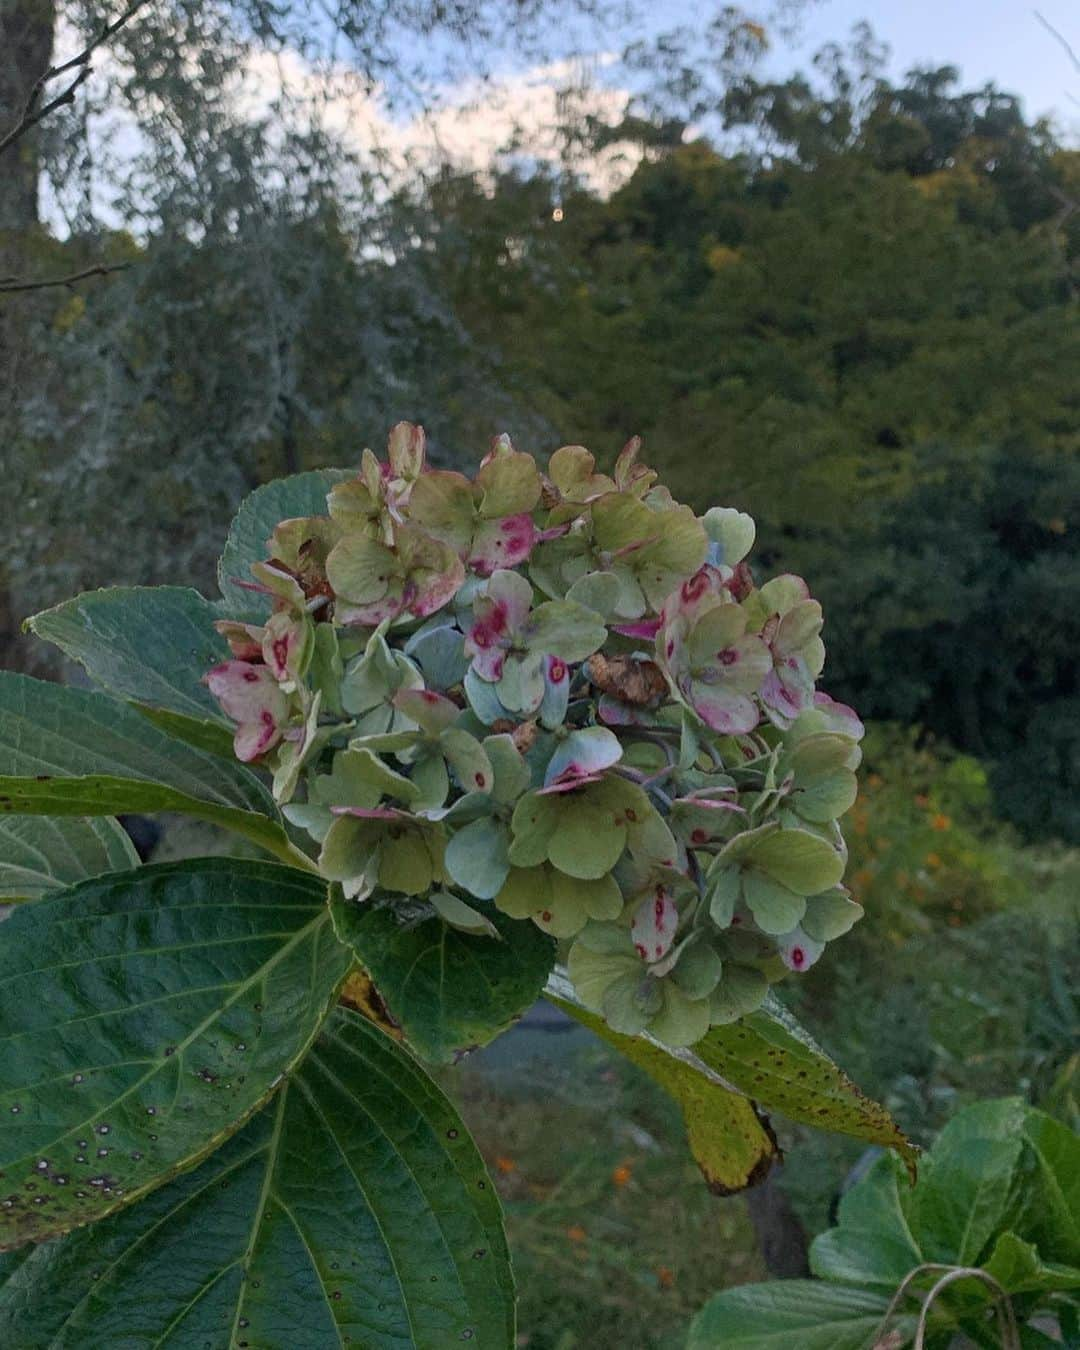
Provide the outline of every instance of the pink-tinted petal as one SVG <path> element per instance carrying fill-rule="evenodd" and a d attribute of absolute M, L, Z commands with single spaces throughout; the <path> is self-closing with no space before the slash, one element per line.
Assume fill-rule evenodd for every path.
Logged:
<path fill-rule="evenodd" d="M 493 683 L 497 682 L 502 678 L 505 662 L 505 649 L 500 645 L 486 649 L 480 648 L 474 651 L 472 663 L 474 671 L 481 679 Z M 469 654 L 469 644 L 467 638 L 466 653 Z"/>
<path fill-rule="evenodd" d="M 660 617 L 639 620 L 634 622 L 610 625 L 612 631 L 624 636 L 641 638 L 648 640 L 654 639 L 660 628 L 662 620 Z"/>
<path fill-rule="evenodd" d="M 572 764 L 543 788 L 537 790 L 536 795 L 549 795 L 565 793 L 578 789 L 591 783 L 599 782 L 603 777 L 602 772 L 587 772 L 577 765 Z"/>
<path fill-rule="evenodd" d="M 335 608 L 335 620 L 342 625 L 353 626 L 377 627 L 382 621 L 395 619 L 406 609 L 405 585 L 396 582 L 394 587 L 387 595 L 372 603 L 363 605 L 356 605 L 338 602 Z"/>
<path fill-rule="evenodd" d="M 754 729 L 759 719 L 758 709 L 752 699 L 744 694 L 730 691 L 722 686 L 707 685 L 699 681 L 689 681 L 685 692 L 692 707 L 705 724 L 718 733 L 731 735 L 744 734 Z"/>
<path fill-rule="evenodd" d="M 831 698 L 828 694 L 819 691 L 814 694 L 813 706 L 829 718 L 831 724 L 829 729 L 849 736 L 856 741 L 861 740 L 865 733 L 865 727 L 858 715 L 852 708 Z"/>
<path fill-rule="evenodd" d="M 593 726 L 571 732 L 555 751 L 548 764 L 545 776 L 545 787 L 570 777 L 580 779 L 586 775 L 598 774 L 613 766 L 622 758 L 623 748 L 617 737 L 605 728 Z"/>
<path fill-rule="evenodd" d="M 425 434 L 422 427 L 403 421 L 396 424 L 390 431 L 388 441 L 388 464 L 386 468 L 386 477 L 394 476 L 409 483 L 417 478 L 424 469 L 425 459 Z"/>
<path fill-rule="evenodd" d="M 815 963 L 824 950 L 825 944 L 811 939 L 801 928 L 797 928 L 790 933 L 777 937 L 776 942 L 778 951 L 786 967 L 796 972 L 803 972 Z"/>
<path fill-rule="evenodd" d="M 532 604 L 533 592 L 529 581 L 520 574 L 509 570 L 500 569 L 493 572 L 487 584 L 485 600 L 495 606 L 501 607 L 509 633 L 517 632 L 525 622 Z M 481 612 L 481 600 L 477 598 L 477 613 Z"/>
<path fill-rule="evenodd" d="M 461 710 L 452 700 L 431 690 L 421 689 L 401 689 L 393 696 L 392 703 L 395 708 L 422 728 L 428 735 L 436 736 L 458 719 Z"/>
<path fill-rule="evenodd" d="M 230 620 L 217 620 L 214 625 L 215 629 L 224 637 L 234 658 L 243 661 L 253 661 L 261 659 L 262 651 L 263 628 L 261 626 L 242 623 Z"/>
<path fill-rule="evenodd" d="M 490 576 L 496 569 L 514 567 L 529 557 L 538 537 L 532 517 L 526 512 L 480 523 L 473 538 L 470 554 L 467 560 L 468 566 L 480 576 Z"/>
<path fill-rule="evenodd" d="M 264 724 L 264 715 L 268 713 L 274 726 L 285 722 L 287 714 L 287 701 L 268 667 L 237 661 L 229 661 L 214 667 L 205 677 L 205 682 L 227 716 L 241 724 Z"/>
<path fill-rule="evenodd" d="M 460 588 L 465 575 L 459 564 L 443 573 L 432 573 L 422 578 L 413 580 L 412 593 L 407 606 L 410 612 L 417 617 L 425 618 L 439 610 L 451 600 Z"/>
<path fill-rule="evenodd" d="M 234 736 L 234 751 L 238 759 L 244 762 L 250 762 L 270 750 L 281 738 L 281 729 L 275 721 L 272 713 L 265 708 L 256 720 L 239 724 Z"/>
<path fill-rule="evenodd" d="M 535 541 L 536 543 L 547 542 L 557 539 L 568 533 L 570 529 L 570 522 L 549 527 L 537 532 Z"/>
<path fill-rule="evenodd" d="M 635 948 L 641 959 L 651 964 L 661 960 L 669 951 L 675 939 L 679 916 L 678 910 L 669 893 L 660 885 L 639 904 L 635 911 L 630 929 Z"/>
<path fill-rule="evenodd" d="M 281 682 L 297 676 L 297 666 L 304 634 L 302 625 L 286 613 L 282 612 L 271 617 L 264 632 L 261 650 L 263 659 L 277 681 Z"/>
<path fill-rule="evenodd" d="M 805 664 L 798 658 L 788 658 L 783 664 L 776 667 L 766 678 L 760 690 L 760 696 L 774 724 L 784 730 L 800 713 L 813 705 L 813 683 L 805 669 Z"/>
<path fill-rule="evenodd" d="M 651 727 L 657 724 L 656 716 L 645 709 L 625 703 L 609 694 L 603 694 L 598 703 L 597 710 L 600 721 L 608 726 L 620 726 Z"/>
<path fill-rule="evenodd" d="M 703 609 L 711 606 L 719 595 L 725 598 L 725 578 L 720 570 L 709 564 L 704 564 L 664 600 L 663 613 L 668 623 L 679 617 L 690 623 Z"/>
<path fill-rule="evenodd" d="M 554 656 L 545 656 L 543 662 L 545 689 L 540 711 L 540 719 L 545 726 L 552 729 L 564 723 L 568 705 L 570 686 L 570 674 L 568 666 L 561 658 Z"/>

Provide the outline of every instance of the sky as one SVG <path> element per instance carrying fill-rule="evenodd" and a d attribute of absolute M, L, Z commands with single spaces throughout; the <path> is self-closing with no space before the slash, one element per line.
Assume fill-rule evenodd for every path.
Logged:
<path fill-rule="evenodd" d="M 1022 97 L 1028 117 L 1052 114 L 1059 136 L 1068 144 L 1080 145 L 1080 73 L 1059 41 L 1040 23 L 1030 0 L 804 0 L 798 41 L 776 35 L 763 74 L 776 79 L 809 67 L 812 54 L 827 41 L 845 42 L 856 24 L 864 19 L 890 51 L 887 73 L 897 80 L 914 65 L 958 66 L 962 88 L 977 87 L 989 81 Z M 556 87 L 566 79 L 555 41 L 548 66 L 531 66 L 508 53 L 506 63 L 494 58 L 491 82 L 480 90 L 465 84 L 447 87 L 445 101 L 426 118 L 394 116 L 378 99 L 357 93 L 334 95 L 326 109 L 330 125 L 360 151 L 378 142 L 404 165 L 406 156 L 448 154 L 459 162 L 483 170 L 515 126 L 523 127 L 531 158 L 555 158 Z M 656 0 L 647 12 L 653 36 L 681 24 L 700 25 L 727 0 Z M 615 53 L 595 55 L 596 82 L 587 100 L 592 112 L 614 116 L 622 104 Z M 614 148 L 577 167 L 598 191 L 610 191 L 632 171 L 635 159 L 621 147 Z M 264 111 L 276 88 L 279 62 L 253 51 L 245 100 L 253 111 Z M 1080 0 L 1036 0 L 1041 14 L 1080 54 Z M 321 78 L 296 57 L 287 58 L 292 83 L 316 90 Z M 137 126 L 133 123 L 118 144 L 138 144 Z M 62 211 L 49 201 L 45 210 L 61 230 Z M 742 0 L 748 10 L 764 9 L 768 1 Z M 576 47 L 581 34 L 567 34 L 568 43 Z"/>
<path fill-rule="evenodd" d="M 892 50 L 891 72 L 899 75 L 915 64 L 957 65 L 965 88 L 991 81 L 1023 98 L 1028 117 L 1056 111 L 1063 127 L 1080 132 L 1080 71 L 1074 68 L 1062 47 L 1038 21 L 1035 9 L 1080 53 L 1080 0 L 983 0 L 817 0 L 804 19 L 805 39 L 796 50 L 796 57 L 806 57 L 825 41 L 842 39 L 855 23 L 865 18 Z M 795 64 L 789 47 L 777 55 L 786 68 Z"/>

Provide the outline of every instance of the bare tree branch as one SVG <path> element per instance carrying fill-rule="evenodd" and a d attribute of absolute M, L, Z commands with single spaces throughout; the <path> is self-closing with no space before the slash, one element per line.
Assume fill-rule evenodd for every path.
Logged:
<path fill-rule="evenodd" d="M 1080 57 L 1061 32 L 1052 25 L 1039 11 L 1035 9 L 1034 14 L 1036 19 L 1059 44 L 1064 50 L 1075 70 L 1080 74 Z"/>
<path fill-rule="evenodd" d="M 89 77 L 91 70 L 90 60 L 94 52 L 131 19 L 150 0 L 134 0 L 115 21 L 104 25 L 95 38 L 79 53 L 61 64 L 49 67 L 34 83 L 19 120 L 0 139 L 0 156 L 41 120 L 61 106 L 72 103 L 77 90 Z M 41 104 L 46 83 L 72 71 L 78 72 L 60 94 Z"/>
<path fill-rule="evenodd" d="M 128 261 L 108 264 L 96 264 L 74 273 L 53 278 L 21 279 L 14 277 L 0 278 L 0 294 L 7 293 L 29 291 L 58 287 L 70 287 L 75 283 L 96 276 L 102 276 L 129 269 L 134 264 Z"/>

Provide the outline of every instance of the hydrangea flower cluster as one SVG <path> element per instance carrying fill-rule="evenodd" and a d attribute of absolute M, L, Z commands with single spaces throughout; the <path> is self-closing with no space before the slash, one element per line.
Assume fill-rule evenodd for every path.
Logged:
<path fill-rule="evenodd" d="M 564 941 L 567 969 L 581 999 L 620 1033 L 650 1033 L 668 1045 L 686 1045 L 758 1006 L 772 981 L 809 967 L 863 912 L 841 885 L 847 853 L 837 821 L 854 803 L 862 726 L 855 712 L 815 688 L 824 663 L 821 608 L 800 578 L 785 574 L 758 586 L 746 561 L 756 532 L 749 515 L 717 506 L 701 517 L 674 500 L 628 443 L 608 477 L 583 446 L 561 447 L 543 470 L 504 436 L 496 439 L 474 478 L 426 466 L 423 429 L 401 422 L 390 433 L 387 462 L 365 450 L 360 474 L 330 490 L 326 515 L 280 522 L 246 585 L 273 599 L 266 624 L 218 623 L 233 655 L 205 678 L 235 728 L 235 754 L 266 766 L 287 819 L 317 841 L 320 869 L 352 902 L 396 905 L 498 941 L 489 906 Z"/>

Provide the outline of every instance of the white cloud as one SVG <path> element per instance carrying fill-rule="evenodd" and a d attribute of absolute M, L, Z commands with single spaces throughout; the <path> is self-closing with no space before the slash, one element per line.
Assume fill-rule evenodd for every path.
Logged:
<path fill-rule="evenodd" d="M 570 168 L 598 191 L 610 192 L 631 173 L 641 155 L 637 147 L 619 143 L 587 156 L 567 150 L 559 131 L 571 106 L 577 118 L 587 113 L 603 121 L 616 122 L 626 106 L 627 90 L 603 81 L 602 74 L 617 58 L 601 53 L 584 62 L 557 62 L 437 91 L 439 101 L 426 112 L 401 119 L 388 111 L 380 90 L 362 90 L 347 70 L 327 72 L 308 67 L 295 53 L 280 57 L 259 51 L 249 61 L 240 105 L 256 117 L 266 112 L 285 89 L 302 104 L 318 109 L 321 123 L 361 157 L 377 152 L 386 158 L 392 178 L 429 170 L 444 162 L 481 173 L 513 163 L 545 163 Z"/>

